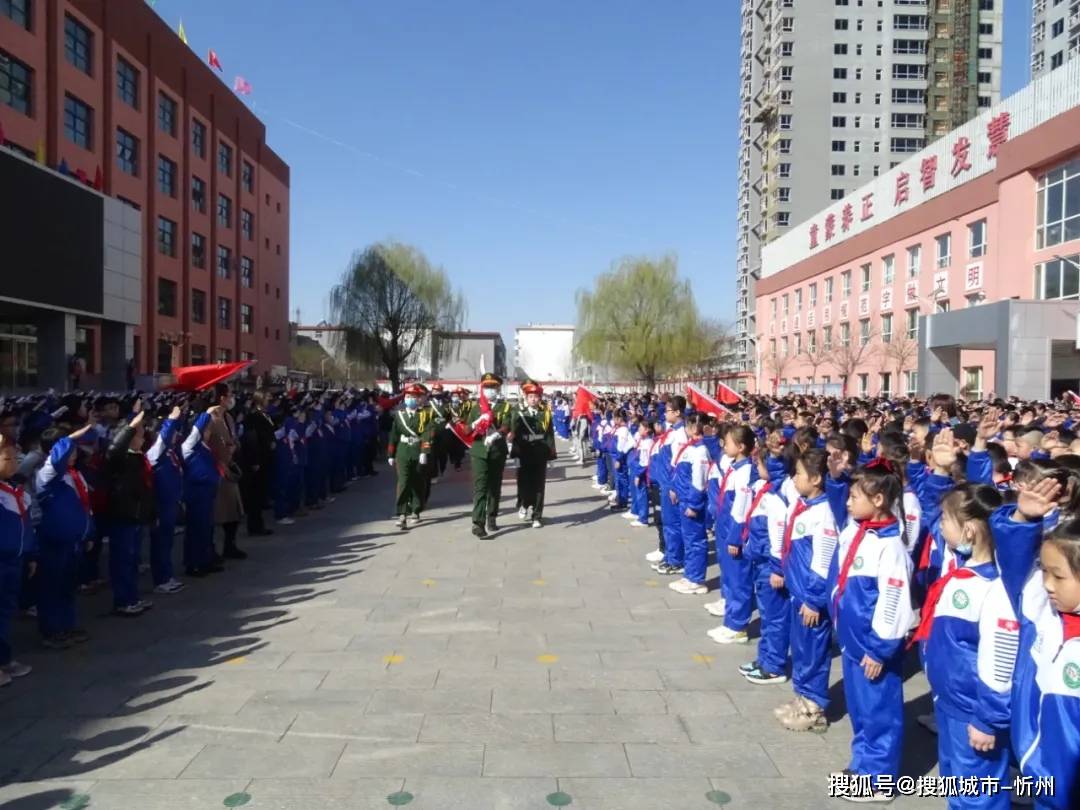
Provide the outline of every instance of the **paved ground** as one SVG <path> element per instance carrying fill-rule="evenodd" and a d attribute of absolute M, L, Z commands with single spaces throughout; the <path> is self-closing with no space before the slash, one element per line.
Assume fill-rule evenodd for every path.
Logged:
<path fill-rule="evenodd" d="M 329 509 L 267 540 L 250 542 L 252 558 L 173 597 L 157 597 L 154 612 L 136 621 L 107 618 L 104 595 L 82 603 L 92 643 L 64 653 L 25 652 L 19 656 L 35 666 L 35 674 L 0 692 L 0 807 L 32 810 L 56 807 L 126 808 L 384 808 L 395 805 L 428 810 L 528 810 L 566 805 L 583 810 L 750 807 L 772 810 L 825 807 L 829 771 L 845 766 L 850 733 L 838 685 L 833 728 L 824 736 L 794 735 L 775 724 L 770 709 L 789 697 L 788 686 L 751 686 L 735 672 L 754 648 L 716 646 L 704 634 L 715 623 L 700 607 L 705 598 L 678 596 L 653 576 L 642 558 L 656 537 L 603 510 L 583 471 L 560 463 L 550 474 L 548 527 L 539 532 L 517 525 L 511 479 L 504 493 L 504 529 L 494 541 L 479 542 L 469 534 L 467 470 L 436 486 L 432 510 L 422 527 L 400 535 L 390 524 L 391 475 L 356 484 Z M 915 777 L 928 772 L 935 758 L 935 741 L 912 723 L 904 769 Z M 924 681 L 918 674 L 907 682 L 910 715 L 929 709 Z M 33 649 L 32 625 L 19 625 L 20 650 Z M 941 800 L 907 800 L 901 807 L 942 806 Z"/>

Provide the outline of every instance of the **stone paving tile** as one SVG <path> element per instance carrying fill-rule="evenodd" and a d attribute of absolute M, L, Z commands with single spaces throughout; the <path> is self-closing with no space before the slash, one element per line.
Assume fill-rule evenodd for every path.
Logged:
<path fill-rule="evenodd" d="M 659 690 L 663 688 L 663 684 L 657 671 L 648 669 L 632 670 L 595 670 L 557 669 L 553 668 L 550 673 L 552 688 L 569 688 L 573 689 L 594 688 L 602 688 L 626 690 Z"/>
<path fill-rule="evenodd" d="M 135 808 L 157 810 L 176 808 L 183 810 L 196 810 L 209 807 L 221 807 L 225 798 L 245 790 L 250 780 L 236 777 L 206 780 L 178 780 L 156 779 L 124 780 L 103 780 L 96 783 L 86 792 L 92 801 L 89 806 L 95 810 L 119 810 Z"/>
<path fill-rule="evenodd" d="M 256 778 L 330 777 L 346 745 L 344 741 L 330 740 L 317 740 L 305 738 L 294 741 L 285 740 L 272 746 L 230 745 L 213 744 L 205 746 L 183 772 L 183 779 L 225 778 L 240 773 Z"/>
<path fill-rule="evenodd" d="M 130 742 L 109 740 L 98 743 L 95 747 L 67 748 L 35 771 L 34 779 L 49 779 L 92 778 L 96 780 L 115 779 L 177 778 L 204 748 L 203 743 L 172 743 L 166 734 L 161 737 L 151 734 Z"/>
<path fill-rule="evenodd" d="M 316 687 L 323 690 L 348 690 L 366 688 L 416 689 L 430 689 L 434 687 L 440 671 L 425 664 L 417 664 L 408 660 L 401 663 L 388 666 L 385 670 L 374 672 L 352 670 L 330 672 Z"/>
<path fill-rule="evenodd" d="M 431 714 L 469 714 L 490 712 L 492 704 L 491 689 L 483 688 L 464 688 L 459 689 L 425 690 L 406 690 L 380 689 L 376 690 L 366 709 L 366 714 L 395 714 L 408 713 Z"/>
<path fill-rule="evenodd" d="M 644 714 L 598 715 L 555 714 L 554 718 L 555 742 L 610 742 L 679 743 L 691 741 L 679 718 L 673 715 L 648 715 Z"/>
<path fill-rule="evenodd" d="M 553 742 L 552 716 L 543 714 L 428 714 L 423 719 L 423 724 L 419 734 L 419 742 L 477 742 L 492 745 L 508 743 Z"/>
<path fill-rule="evenodd" d="M 638 690 L 611 690 L 612 700 L 616 713 L 620 715 L 635 714 L 642 714 L 651 715 L 668 713 L 667 705 L 663 693 L 658 691 Z"/>
<path fill-rule="evenodd" d="M 670 744 L 654 745 L 631 743 L 626 744 L 626 752 L 634 776 L 649 777 L 661 777 L 722 776 L 752 773 L 765 777 L 778 775 L 777 770 L 765 750 L 759 744 L 740 742 L 731 742 L 712 745 Z"/>
<path fill-rule="evenodd" d="M 348 743 L 332 775 L 336 779 L 349 779 L 366 776 L 480 776 L 484 761 L 484 746 L 480 744 L 441 744 L 431 743 L 409 744 L 397 743 L 385 744 Z"/>
<path fill-rule="evenodd" d="M 556 779 L 550 777 L 527 779 L 480 777 L 408 777 L 405 781 L 404 791 L 416 797 L 408 806 L 412 810 L 550 810 L 551 806 L 545 798 L 558 790 Z"/>
<path fill-rule="evenodd" d="M 540 777 L 556 773 L 566 777 L 579 776 L 630 776 L 627 759 L 622 745 L 606 743 L 546 743 L 519 745 L 512 744 L 493 746 L 487 751 L 484 761 L 484 776 L 521 777 Z"/>
<path fill-rule="evenodd" d="M 508 670 L 472 671 L 449 668 L 440 669 L 435 686 L 436 690 L 479 688 L 490 689 L 502 687 L 517 688 L 546 689 L 550 687 L 550 667 L 539 666 L 531 670 Z"/>
<path fill-rule="evenodd" d="M 606 689 L 544 689 L 500 688 L 496 687 L 493 692 L 492 711 L 496 713 L 584 714 L 614 714 L 615 710 L 610 691 Z"/>
<path fill-rule="evenodd" d="M 578 810 L 658 810 L 670 808 L 681 810 L 715 810 L 717 805 L 710 803 L 704 796 L 712 789 L 709 782 L 705 777 L 689 778 L 569 778 L 559 779 L 560 790 L 573 798 L 571 808 Z"/>
<path fill-rule="evenodd" d="M 285 742 L 293 741 L 298 742 L 307 739 L 329 739 L 363 743 L 392 742 L 416 742 L 424 715 L 419 713 L 375 714 L 359 714 L 330 707 L 299 711 L 285 736 Z"/>

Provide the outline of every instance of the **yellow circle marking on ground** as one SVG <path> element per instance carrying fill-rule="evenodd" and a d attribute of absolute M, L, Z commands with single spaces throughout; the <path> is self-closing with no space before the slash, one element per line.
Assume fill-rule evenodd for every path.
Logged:
<path fill-rule="evenodd" d="M 692 655 L 692 660 L 698 663 L 706 664 L 710 664 L 714 660 L 713 656 L 697 653 Z"/>
<path fill-rule="evenodd" d="M 542 654 L 536 657 L 536 662 L 543 664 L 552 664 L 558 661 L 558 656 L 553 654 Z"/>
<path fill-rule="evenodd" d="M 658 587 L 660 583 L 654 579 L 650 579 L 644 581 L 645 586 L 650 587 Z"/>
<path fill-rule="evenodd" d="M 621 544 L 625 544 L 629 542 L 630 541 L 626 538 L 619 538 L 618 537 L 617 542 Z"/>
<path fill-rule="evenodd" d="M 237 665 L 245 663 L 247 659 L 243 656 L 239 656 L 231 659 L 226 660 L 224 663 L 228 665 Z"/>
<path fill-rule="evenodd" d="M 396 654 L 397 653 L 388 655 L 383 658 L 383 662 L 389 665 L 398 664 L 402 663 L 405 659 L 404 655 Z"/>
<path fill-rule="evenodd" d="M 421 581 L 421 583 L 427 587 L 431 587 L 436 585 L 436 581 L 432 579 L 428 578 Z"/>
<path fill-rule="evenodd" d="M 541 586 L 541 587 L 546 585 L 546 580 L 539 578 L 532 580 L 532 584 L 536 586 Z"/>

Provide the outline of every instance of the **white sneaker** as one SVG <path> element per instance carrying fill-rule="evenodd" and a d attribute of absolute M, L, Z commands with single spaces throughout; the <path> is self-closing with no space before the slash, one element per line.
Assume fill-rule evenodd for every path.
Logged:
<path fill-rule="evenodd" d="M 725 614 L 726 608 L 726 600 L 722 598 L 717 601 L 712 603 L 707 603 L 703 606 L 707 612 L 714 616 L 722 618 Z"/>
<path fill-rule="evenodd" d="M 708 631 L 707 635 L 715 642 L 719 644 L 745 644 L 749 642 L 748 634 L 745 630 L 739 631 L 732 630 L 723 625 Z"/>
<path fill-rule="evenodd" d="M 173 594 L 182 590 L 186 587 L 184 583 L 174 578 L 155 587 L 153 592 L 160 594 Z"/>
<path fill-rule="evenodd" d="M 296 520 L 290 517 L 286 517 L 276 521 L 277 525 L 285 526 L 294 525 Z"/>
<path fill-rule="evenodd" d="M 538 519 L 533 519 L 531 526 L 534 529 L 538 529 L 542 528 L 542 522 Z"/>
<path fill-rule="evenodd" d="M 629 526 L 633 528 L 648 528 L 648 524 L 643 523 L 636 519 L 629 523 Z"/>
<path fill-rule="evenodd" d="M 670 584 L 669 588 L 678 593 L 686 595 L 702 595 L 706 594 L 710 591 L 707 586 L 703 584 L 694 583 L 684 577 Z"/>
<path fill-rule="evenodd" d="M 636 514 L 632 511 L 628 510 L 620 515 L 622 517 L 629 520 L 636 520 Z"/>
<path fill-rule="evenodd" d="M 664 552 L 657 549 L 646 554 L 645 557 L 646 560 L 651 563 L 658 563 L 663 561 L 664 557 Z"/>
<path fill-rule="evenodd" d="M 519 519 L 523 521 L 527 519 L 527 511 L 525 507 L 521 507 L 518 511 L 518 515 Z"/>
<path fill-rule="evenodd" d="M 4 674 L 13 679 L 24 677 L 28 675 L 32 672 L 32 667 L 14 660 L 0 668 Z"/>

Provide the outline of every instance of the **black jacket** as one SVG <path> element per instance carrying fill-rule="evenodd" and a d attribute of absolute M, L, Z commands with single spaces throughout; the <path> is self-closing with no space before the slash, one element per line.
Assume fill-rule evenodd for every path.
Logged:
<path fill-rule="evenodd" d="M 106 472 L 109 496 L 108 515 L 111 520 L 133 523 L 151 524 L 157 519 L 157 506 L 153 486 L 153 475 L 149 470 L 145 456 L 142 452 L 133 452 L 128 449 L 135 431 L 126 425 L 117 432 L 106 454 Z"/>
<path fill-rule="evenodd" d="M 246 414 L 244 418 L 244 431 L 240 443 L 241 448 L 240 459 L 244 470 L 252 470 L 256 465 L 265 469 L 270 467 L 274 458 L 274 427 L 269 417 L 261 411 L 253 410 Z"/>

